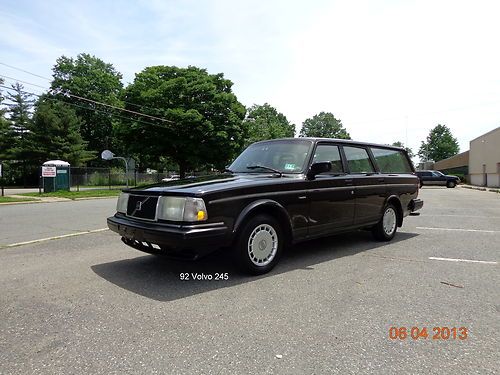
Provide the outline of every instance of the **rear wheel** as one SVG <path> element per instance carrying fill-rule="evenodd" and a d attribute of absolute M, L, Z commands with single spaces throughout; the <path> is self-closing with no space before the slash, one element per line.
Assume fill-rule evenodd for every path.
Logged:
<path fill-rule="evenodd" d="M 379 222 L 372 228 L 372 233 L 375 239 L 382 241 L 389 241 L 395 236 L 397 229 L 397 224 L 398 214 L 396 209 L 393 204 L 389 203 L 384 209 L 383 215 Z"/>
<path fill-rule="evenodd" d="M 238 237 L 236 245 L 236 254 L 237 260 L 241 268 L 245 271 L 255 275 L 263 274 L 269 272 L 278 262 L 282 252 L 283 246 L 283 238 L 281 226 L 277 220 L 270 216 L 261 214 L 252 218 L 243 226 Z"/>
<path fill-rule="evenodd" d="M 454 181 L 448 181 L 446 185 L 448 189 L 449 188 L 454 188 L 456 186 L 456 182 Z"/>

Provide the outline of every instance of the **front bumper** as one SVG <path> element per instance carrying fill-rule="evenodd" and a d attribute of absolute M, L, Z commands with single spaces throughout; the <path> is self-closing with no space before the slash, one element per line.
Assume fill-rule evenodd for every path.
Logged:
<path fill-rule="evenodd" d="M 131 220 L 125 217 L 115 216 L 107 218 L 108 228 L 122 236 L 125 243 L 140 250 L 155 249 L 167 252 L 176 252 L 188 250 L 199 255 L 221 247 L 226 246 L 230 243 L 230 236 L 231 232 L 224 223 L 199 224 L 186 226 L 154 223 L 147 223 Z"/>

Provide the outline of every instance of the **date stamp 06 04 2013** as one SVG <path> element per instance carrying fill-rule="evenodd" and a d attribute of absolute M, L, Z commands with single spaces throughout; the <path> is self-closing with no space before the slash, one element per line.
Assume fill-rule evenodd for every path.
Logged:
<path fill-rule="evenodd" d="M 428 339 L 437 340 L 466 340 L 468 337 L 468 331 L 466 327 L 456 327 L 436 326 L 431 329 L 426 327 L 397 327 L 393 326 L 389 328 L 389 339 L 394 340 L 404 340 L 408 339 L 419 340 L 424 340 Z"/>

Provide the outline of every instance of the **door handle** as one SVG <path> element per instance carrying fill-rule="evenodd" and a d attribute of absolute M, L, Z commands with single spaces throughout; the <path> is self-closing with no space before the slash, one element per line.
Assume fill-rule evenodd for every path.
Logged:
<path fill-rule="evenodd" d="M 381 182 L 385 182 L 385 178 L 378 178 L 378 181 Z"/>
<path fill-rule="evenodd" d="M 344 181 L 346 185 L 352 185 L 353 181 L 353 179 L 347 179 Z"/>

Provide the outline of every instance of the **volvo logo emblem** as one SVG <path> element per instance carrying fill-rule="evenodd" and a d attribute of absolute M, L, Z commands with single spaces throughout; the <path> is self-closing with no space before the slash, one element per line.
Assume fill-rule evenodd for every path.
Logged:
<path fill-rule="evenodd" d="M 142 208 L 142 203 L 144 202 L 140 201 L 137 201 L 136 204 L 136 208 L 135 206 L 136 211 L 140 211 Z"/>
<path fill-rule="evenodd" d="M 266 249 L 267 245 L 266 241 L 265 240 L 261 240 L 259 243 L 259 245 L 258 245 L 260 250 L 262 251 Z"/>

